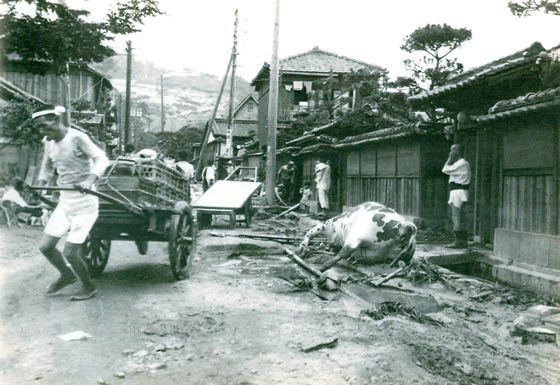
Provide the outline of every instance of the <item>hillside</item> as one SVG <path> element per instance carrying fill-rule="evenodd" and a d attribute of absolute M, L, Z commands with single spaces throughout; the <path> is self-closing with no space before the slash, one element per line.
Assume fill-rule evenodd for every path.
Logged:
<path fill-rule="evenodd" d="M 133 59 L 132 68 L 131 99 L 131 110 L 141 109 L 144 122 L 150 131 L 161 131 L 161 90 L 160 77 L 163 73 L 164 103 L 166 122 L 165 131 L 176 131 L 186 125 L 202 127 L 210 117 L 216 103 L 223 78 L 209 74 L 186 68 L 172 71 L 156 66 L 152 63 Z M 124 98 L 126 87 L 126 56 L 116 56 L 93 66 L 108 77 L 117 91 L 122 95 L 124 107 Z M 244 79 L 236 77 L 235 106 L 253 91 L 251 85 Z M 229 78 L 218 111 L 218 117 L 228 115 L 230 81 Z"/>

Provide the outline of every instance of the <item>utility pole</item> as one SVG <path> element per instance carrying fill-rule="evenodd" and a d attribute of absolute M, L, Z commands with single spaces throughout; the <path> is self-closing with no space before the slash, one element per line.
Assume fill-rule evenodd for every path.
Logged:
<path fill-rule="evenodd" d="M 118 150 L 119 154 L 123 154 L 124 147 L 123 138 L 123 124 L 122 117 L 123 119 L 122 112 L 123 114 L 122 107 L 122 95 L 123 94 L 119 93 L 118 98 L 118 105 L 117 109 L 118 113 L 117 117 L 118 117 L 119 138 L 118 143 Z"/>
<path fill-rule="evenodd" d="M 266 180 L 266 192 L 267 202 L 269 206 L 275 206 L 276 164 L 276 144 L 277 137 L 276 133 L 277 127 L 278 103 L 278 89 L 279 67 L 278 53 L 279 41 L 279 22 L 280 0 L 276 0 L 275 9 L 275 19 L 273 37 L 273 46 L 270 70 L 269 96 L 268 115 L 268 136 L 267 157 Z"/>
<path fill-rule="evenodd" d="M 226 133 L 226 157 L 230 158 L 233 157 L 233 146 L 232 142 L 234 121 L 235 87 L 236 62 L 237 52 L 237 40 L 238 18 L 238 8 L 235 12 L 234 33 L 234 40 L 231 59 L 232 61 L 231 84 L 230 89 L 229 118 L 228 125 Z"/>
<path fill-rule="evenodd" d="M 163 74 L 160 75 L 161 87 L 161 132 L 164 132 L 165 117 L 164 106 L 164 98 L 163 79 Z"/>
<path fill-rule="evenodd" d="M 131 105 L 130 107 L 131 89 L 131 80 L 132 50 L 131 41 L 127 41 L 127 62 L 126 83 L 125 106 L 125 110 L 124 145 L 126 146 L 130 141 L 130 113 Z"/>
<path fill-rule="evenodd" d="M 216 115 L 226 83 L 229 72 L 232 65 L 232 61 L 233 55 L 230 59 L 221 87 L 211 118 L 206 129 L 204 139 L 202 143 L 201 148 L 199 159 L 197 165 L 196 172 L 195 174 L 197 179 L 199 178 L 202 172 L 203 160 L 204 151 L 205 152 L 209 137 Z"/>

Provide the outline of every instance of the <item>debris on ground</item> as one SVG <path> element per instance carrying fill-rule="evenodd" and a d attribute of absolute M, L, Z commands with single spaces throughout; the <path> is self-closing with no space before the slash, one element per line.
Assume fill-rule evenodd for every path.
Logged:
<path fill-rule="evenodd" d="M 333 340 L 325 343 L 321 343 L 307 348 L 302 349 L 301 351 L 305 353 L 308 353 L 316 351 L 327 348 L 331 349 L 336 347 L 338 344 L 338 338 L 334 338 Z"/>
<path fill-rule="evenodd" d="M 67 342 L 69 341 L 82 340 L 86 340 L 92 337 L 91 335 L 82 331 L 76 331 L 62 335 L 56 336 L 60 339 Z"/>
<path fill-rule="evenodd" d="M 415 309 L 413 307 L 407 306 L 397 302 L 386 301 L 381 303 L 378 307 L 371 309 L 363 310 L 362 314 L 366 315 L 376 320 L 380 320 L 391 315 L 401 315 L 420 323 L 425 324 L 429 324 L 439 326 L 443 326 L 442 322 L 425 315 L 421 314 Z"/>

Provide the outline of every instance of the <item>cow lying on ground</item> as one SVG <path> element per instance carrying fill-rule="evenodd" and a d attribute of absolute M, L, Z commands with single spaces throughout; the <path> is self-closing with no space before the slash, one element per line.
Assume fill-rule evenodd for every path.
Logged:
<path fill-rule="evenodd" d="M 304 255 L 308 250 L 308 244 L 311 239 L 319 235 L 325 235 L 328 243 L 341 248 L 336 256 L 322 266 L 321 270 L 326 271 L 341 259 L 351 257 L 355 253 L 359 254 L 363 251 L 368 249 L 373 252 L 375 261 L 379 262 L 391 259 L 391 253 L 400 248 L 400 252 L 394 261 L 403 261 L 408 264 L 415 254 L 417 227 L 412 223 L 407 221 L 393 210 L 381 204 L 374 202 L 366 202 L 356 207 L 351 211 L 340 214 L 313 228 L 306 234 L 297 251 L 297 255 Z"/>

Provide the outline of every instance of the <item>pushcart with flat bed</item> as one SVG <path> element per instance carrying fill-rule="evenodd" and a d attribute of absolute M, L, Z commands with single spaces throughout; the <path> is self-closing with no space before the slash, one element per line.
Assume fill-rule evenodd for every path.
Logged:
<path fill-rule="evenodd" d="M 193 208 L 197 213 L 198 223 L 203 227 L 211 225 L 213 215 L 225 215 L 229 217 L 230 223 L 230 228 L 235 229 L 238 216 L 243 216 L 246 226 L 250 226 L 253 213 L 252 198 L 261 186 L 261 182 L 256 182 L 257 176 L 257 168 L 251 167 L 238 167 L 224 180 L 218 180 L 193 204 Z"/>
<path fill-rule="evenodd" d="M 122 240 L 134 241 L 140 254 L 145 255 L 148 251 L 148 242 L 167 242 L 171 273 L 178 281 L 188 277 L 196 249 L 196 232 L 190 202 L 190 182 L 179 172 L 168 167 L 160 161 L 153 161 L 141 163 L 135 159 L 115 159 L 95 189 L 82 191 L 100 197 L 99 216 L 83 246 L 83 255 L 92 277 L 100 277 L 107 264 L 111 248 L 111 241 Z M 76 190 L 73 188 L 49 187 L 32 186 L 36 190 Z"/>

